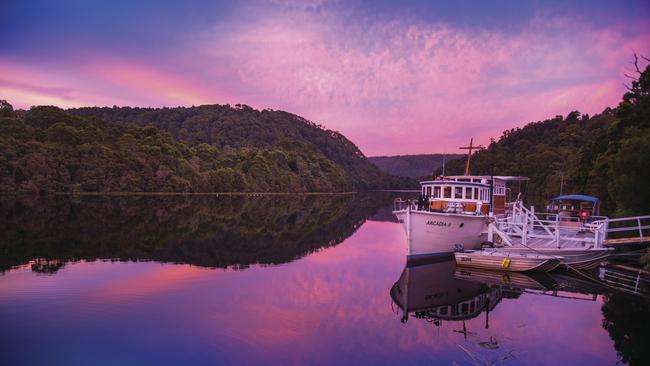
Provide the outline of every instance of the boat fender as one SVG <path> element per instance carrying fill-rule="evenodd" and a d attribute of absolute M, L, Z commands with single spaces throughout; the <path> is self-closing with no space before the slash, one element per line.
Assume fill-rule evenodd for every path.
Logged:
<path fill-rule="evenodd" d="M 511 261 L 509 257 L 505 257 L 507 258 L 504 258 L 501 264 L 502 268 L 507 268 L 511 265 L 510 264 Z"/>

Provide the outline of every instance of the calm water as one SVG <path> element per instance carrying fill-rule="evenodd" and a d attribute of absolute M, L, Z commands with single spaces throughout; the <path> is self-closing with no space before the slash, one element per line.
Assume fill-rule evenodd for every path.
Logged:
<path fill-rule="evenodd" d="M 647 364 L 650 353 L 650 301 L 597 284 L 586 277 L 509 275 L 456 270 L 453 260 L 405 268 L 405 234 L 390 216 L 390 194 L 363 196 L 309 197 L 100 198 L 37 200 L 3 200 L 0 209 L 3 220 L 0 263 L 0 365 L 257 364 L 442 364 L 450 365 L 517 364 L 542 364 L 612 365 L 618 363 Z"/>

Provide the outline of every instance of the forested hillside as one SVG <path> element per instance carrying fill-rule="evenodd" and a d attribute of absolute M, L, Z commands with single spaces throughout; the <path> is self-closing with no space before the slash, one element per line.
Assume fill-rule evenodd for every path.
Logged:
<path fill-rule="evenodd" d="M 600 197 L 605 203 L 605 208 L 608 212 L 621 214 L 650 213 L 650 134 L 650 69 L 647 65 L 644 70 L 637 68 L 636 79 L 631 82 L 629 89 L 615 109 L 608 108 L 601 113 L 592 117 L 573 111 L 565 117 L 559 116 L 552 119 L 530 123 L 524 127 L 505 131 L 497 141 L 492 141 L 487 149 L 472 155 L 472 174 L 523 175 L 531 178 L 528 188 L 528 200 L 540 202 L 560 193 L 560 183 L 564 182 L 563 193 L 582 193 Z M 462 174 L 464 169 L 464 159 L 447 164 L 447 174 Z"/>
<path fill-rule="evenodd" d="M 187 108 L 183 107 L 169 108 L 91 107 L 67 110 L 72 114 L 80 116 L 96 117 L 122 125 L 154 126 L 169 133 L 176 139 L 190 146 L 194 146 L 203 143 L 228 151 L 232 149 L 245 148 L 265 149 L 270 148 L 287 139 L 304 143 L 342 168 L 347 174 L 354 187 L 359 189 L 396 188 L 412 185 L 416 188 L 417 182 L 392 177 L 380 170 L 365 157 L 358 147 L 339 132 L 325 129 L 301 117 L 284 111 L 266 110 L 256 110 L 245 105 L 227 105 L 206 105 Z"/>
<path fill-rule="evenodd" d="M 206 144 L 188 145 L 177 141 L 169 134 L 152 127 L 140 127 L 110 123 L 97 118 L 72 116 L 57 107 L 35 107 L 26 112 L 14 112 L 9 104 L 3 103 L 0 124 L 0 192 L 15 192 L 127 191 L 136 192 L 203 192 L 248 191 L 317 192 L 348 191 L 353 189 L 350 178 L 343 169 L 315 150 L 313 146 L 296 140 L 278 140 L 272 145 L 264 148 L 244 147 L 224 149 Z"/>
<path fill-rule="evenodd" d="M 216 106 L 166 109 L 90 108 L 70 112 L 51 106 L 32 107 L 29 111 L 14 111 L 9 103 L 2 101 L 0 107 L 0 192 L 105 192 L 109 191 L 152 192 L 337 192 L 359 189 L 399 187 L 404 181 L 381 172 L 364 157 L 357 147 L 339 133 L 325 130 L 286 112 L 255 111 L 251 109 Z"/>
<path fill-rule="evenodd" d="M 431 175 L 437 169 L 442 167 L 444 158 L 447 162 L 466 156 L 461 154 L 421 154 L 417 155 L 380 156 L 372 157 L 367 158 L 383 171 L 395 176 L 417 178 Z"/>

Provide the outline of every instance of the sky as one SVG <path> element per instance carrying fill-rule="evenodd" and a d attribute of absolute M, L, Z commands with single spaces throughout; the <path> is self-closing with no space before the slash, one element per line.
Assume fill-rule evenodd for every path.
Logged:
<path fill-rule="evenodd" d="M 624 91 L 634 52 L 650 56 L 650 2 L 637 0 L 545 1 L 453 1 L 261 0 L 239 1 L 73 0 L 0 0 L 0 96 L 18 108 L 47 104 L 65 108 L 81 106 L 186 106 L 206 104 L 247 104 L 257 109 L 287 110 L 343 134 L 359 146 L 367 156 L 455 152 L 471 138 L 485 145 L 505 130 L 577 110 L 591 115 L 618 104 Z"/>

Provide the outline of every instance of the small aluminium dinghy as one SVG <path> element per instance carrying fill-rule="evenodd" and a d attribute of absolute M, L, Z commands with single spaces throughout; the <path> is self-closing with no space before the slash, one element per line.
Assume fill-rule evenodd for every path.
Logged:
<path fill-rule="evenodd" d="M 461 267 L 469 267 L 493 270 L 523 272 L 528 271 L 549 272 L 558 267 L 561 263 L 562 257 L 552 256 L 534 253 L 523 253 L 503 252 L 496 250 L 469 250 L 471 251 L 455 252 L 455 258 L 456 264 Z"/>

